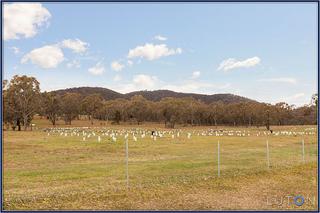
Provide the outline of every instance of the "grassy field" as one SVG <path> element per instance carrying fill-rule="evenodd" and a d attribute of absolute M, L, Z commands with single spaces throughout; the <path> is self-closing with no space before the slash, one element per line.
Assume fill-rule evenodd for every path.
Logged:
<path fill-rule="evenodd" d="M 312 210 L 316 209 L 318 204 L 317 183 L 317 139 L 316 126 L 289 126 L 285 127 L 273 127 L 274 131 L 313 132 L 313 135 L 263 135 L 264 128 L 243 128 L 219 127 L 219 129 L 242 131 L 250 131 L 250 136 L 208 136 L 200 135 L 211 127 L 181 128 L 180 136 L 173 139 L 169 133 L 154 141 L 147 135 L 143 139 L 137 134 L 138 141 L 134 142 L 129 134 L 129 189 L 126 184 L 125 142 L 123 136 L 118 136 L 117 142 L 112 142 L 109 136 L 101 135 L 101 142 L 97 141 L 98 131 L 103 127 L 94 129 L 97 134 L 83 141 L 82 135 L 65 136 L 58 133 L 47 133 L 41 130 L 16 132 L 10 131 L 4 131 L 3 154 L 3 179 L 4 209 L 11 210 L 49 209 L 116 210 L 150 210 L 192 210 L 271 209 L 275 210 L 296 209 L 305 209 Z M 134 128 L 148 129 L 148 124 L 143 126 L 126 126 L 106 127 L 125 131 Z M 217 144 L 219 140 L 220 148 L 221 176 L 217 176 Z M 305 199 L 305 203 L 301 206 L 295 205 L 292 198 L 301 194 Z M 267 167 L 266 140 L 269 142 L 271 168 Z M 305 143 L 305 163 L 302 159 L 302 138 Z M 38 126 L 44 126 L 45 121 L 38 121 Z M 187 138 L 187 132 L 192 132 L 191 139 Z"/>

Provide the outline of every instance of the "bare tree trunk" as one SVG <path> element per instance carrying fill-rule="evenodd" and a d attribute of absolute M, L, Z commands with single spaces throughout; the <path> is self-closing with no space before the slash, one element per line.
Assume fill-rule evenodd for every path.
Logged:
<path fill-rule="evenodd" d="M 194 117 L 192 112 L 191 119 L 191 125 L 192 127 L 194 125 L 194 121 L 193 117 Z"/>
<path fill-rule="evenodd" d="M 20 119 L 17 119 L 18 132 L 19 131 L 21 131 L 21 124 Z M 15 125 L 14 124 L 14 126 L 15 126 Z M 15 131 L 15 128 L 14 129 Z"/>
<path fill-rule="evenodd" d="M 4 125 L 6 126 L 6 130 L 9 130 L 10 126 L 10 124 L 8 122 Z"/>
<path fill-rule="evenodd" d="M 27 128 L 27 123 L 28 117 L 26 116 L 25 115 L 23 119 L 24 121 L 24 129 L 26 132 Z"/>
<path fill-rule="evenodd" d="M 266 126 L 267 130 L 270 130 L 270 119 L 269 110 L 267 110 L 267 121 Z"/>

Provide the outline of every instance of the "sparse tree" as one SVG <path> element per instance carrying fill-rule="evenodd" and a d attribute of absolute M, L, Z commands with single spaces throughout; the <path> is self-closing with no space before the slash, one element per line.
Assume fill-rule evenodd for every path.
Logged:
<path fill-rule="evenodd" d="M 130 117 L 136 120 L 138 125 L 143 121 L 145 120 L 145 115 L 146 113 L 149 109 L 148 101 L 142 96 L 140 95 L 136 95 L 131 98 L 128 107 L 128 113 Z"/>
<path fill-rule="evenodd" d="M 47 117 L 54 127 L 56 124 L 58 117 L 61 110 L 61 106 L 60 104 L 61 100 L 60 96 L 50 93 L 49 93 L 46 92 L 42 94 L 42 104 L 43 112 Z"/>
<path fill-rule="evenodd" d="M 160 101 L 161 109 L 161 113 L 165 120 L 165 126 L 167 127 L 174 128 L 176 123 L 181 119 L 181 115 L 183 114 L 182 108 L 183 110 L 184 104 L 182 103 L 184 103 L 181 99 L 177 99 L 173 98 L 169 97 L 171 98 L 165 98 Z"/>
<path fill-rule="evenodd" d="M 89 117 L 89 121 L 90 119 L 92 126 L 93 124 L 93 120 L 95 116 L 99 113 L 99 111 L 102 107 L 103 106 L 102 101 L 102 97 L 98 94 L 94 94 L 87 96 L 82 102 L 82 106 L 83 112 L 85 112 Z"/>
<path fill-rule="evenodd" d="M 80 99 L 80 95 L 76 93 L 67 93 L 63 95 L 61 99 L 61 111 L 63 115 L 65 123 L 71 125 L 72 120 L 73 120 L 79 115 L 80 107 L 80 103 L 79 105 Z"/>

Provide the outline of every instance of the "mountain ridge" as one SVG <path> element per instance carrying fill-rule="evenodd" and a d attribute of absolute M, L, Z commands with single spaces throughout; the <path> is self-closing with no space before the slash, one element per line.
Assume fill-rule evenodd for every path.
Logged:
<path fill-rule="evenodd" d="M 141 95 L 145 98 L 150 101 L 160 101 L 162 98 L 171 97 L 179 98 L 192 97 L 205 103 L 209 103 L 221 101 L 224 103 L 250 102 L 257 102 L 257 101 L 241 96 L 229 93 L 207 94 L 189 93 L 177 92 L 170 90 L 145 90 L 135 91 L 127 93 L 120 93 L 110 89 L 101 87 L 74 87 L 70 88 L 55 90 L 50 92 L 62 95 L 68 92 L 72 92 L 77 93 L 83 96 L 86 96 L 92 94 L 99 94 L 106 100 L 113 100 L 119 98 L 129 99 L 136 95 Z"/>

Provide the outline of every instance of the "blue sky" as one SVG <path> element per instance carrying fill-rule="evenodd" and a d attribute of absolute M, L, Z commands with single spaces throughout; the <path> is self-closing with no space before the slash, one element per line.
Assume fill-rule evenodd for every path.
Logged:
<path fill-rule="evenodd" d="M 33 76 L 39 80 L 42 91 L 81 86 L 96 86 L 108 88 L 123 93 L 138 90 L 168 89 L 181 92 L 190 92 L 207 94 L 224 93 L 232 93 L 265 102 L 274 103 L 283 101 L 300 106 L 309 103 L 311 97 L 317 90 L 317 9 L 315 3 L 276 4 L 268 3 L 206 3 L 180 4 L 154 3 L 150 4 L 71 3 L 47 3 L 43 4 L 5 4 L 3 17 L 4 57 L 4 78 L 9 79 L 15 74 Z"/>

